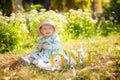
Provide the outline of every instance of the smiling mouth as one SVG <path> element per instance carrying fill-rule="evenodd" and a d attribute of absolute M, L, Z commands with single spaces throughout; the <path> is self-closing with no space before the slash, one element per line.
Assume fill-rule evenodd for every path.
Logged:
<path fill-rule="evenodd" d="M 45 34 L 51 34 L 49 32 Z"/>

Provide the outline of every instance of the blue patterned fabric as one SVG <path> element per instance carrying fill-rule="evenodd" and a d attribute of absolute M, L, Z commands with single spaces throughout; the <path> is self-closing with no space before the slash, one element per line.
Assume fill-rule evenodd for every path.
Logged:
<path fill-rule="evenodd" d="M 49 60 L 52 54 L 57 53 L 62 54 L 65 58 L 66 56 L 62 50 L 61 48 L 60 41 L 60 40 L 57 34 L 55 34 L 50 37 L 46 39 L 45 38 L 41 36 L 39 39 L 39 43 L 35 46 L 37 47 L 37 51 L 32 53 L 31 56 L 32 56 L 37 59 Z M 47 48 L 45 49 L 39 49 L 38 46 L 40 44 L 46 44 L 47 46 Z"/>

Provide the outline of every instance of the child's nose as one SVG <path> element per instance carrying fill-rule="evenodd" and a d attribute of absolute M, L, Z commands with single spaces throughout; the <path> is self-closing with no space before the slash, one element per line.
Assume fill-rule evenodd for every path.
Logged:
<path fill-rule="evenodd" d="M 50 31 L 48 28 L 47 31 Z"/>

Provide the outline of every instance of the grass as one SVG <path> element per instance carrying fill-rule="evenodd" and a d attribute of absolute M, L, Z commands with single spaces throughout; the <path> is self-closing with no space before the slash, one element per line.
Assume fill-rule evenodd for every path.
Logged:
<path fill-rule="evenodd" d="M 71 67 L 69 65 L 65 66 L 64 65 L 60 71 L 48 71 L 40 69 L 32 65 L 30 66 L 23 65 L 19 60 L 19 57 L 25 54 L 0 54 L 0 80 L 120 80 L 120 76 L 119 78 L 120 72 L 120 55 L 119 57 L 120 51 L 120 35 L 113 35 L 105 37 L 99 36 L 91 38 L 81 39 L 77 40 L 73 40 L 66 42 L 62 42 L 62 48 L 67 52 L 73 50 L 78 50 L 80 47 L 80 41 L 82 44 L 83 48 L 85 51 L 90 50 L 96 50 L 98 53 L 99 54 L 95 56 L 99 57 L 97 59 L 99 62 L 98 66 L 93 63 L 90 65 L 88 65 L 87 63 L 79 64 L 75 65 L 77 66 Z M 29 53 L 31 52 L 30 50 Z"/>

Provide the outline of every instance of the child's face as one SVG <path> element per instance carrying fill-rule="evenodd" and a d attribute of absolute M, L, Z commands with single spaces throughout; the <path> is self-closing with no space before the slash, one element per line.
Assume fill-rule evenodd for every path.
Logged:
<path fill-rule="evenodd" d="M 46 24 L 42 26 L 40 30 L 44 37 L 46 37 L 46 38 L 51 36 L 52 35 L 54 31 L 54 27 L 48 24 Z"/>

